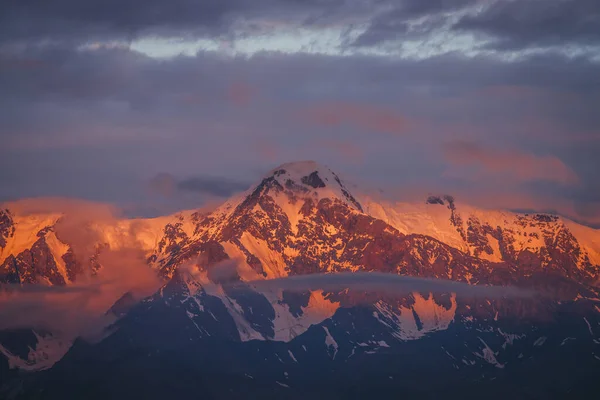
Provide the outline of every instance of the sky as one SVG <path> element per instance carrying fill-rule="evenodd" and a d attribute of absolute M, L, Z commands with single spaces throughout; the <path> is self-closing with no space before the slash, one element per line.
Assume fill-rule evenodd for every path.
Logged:
<path fill-rule="evenodd" d="M 556 212 L 592 226 L 600 228 L 600 3 L 596 0 L 308 0 L 4 0 L 0 5 L 0 201 L 42 196 L 71 197 L 116 204 L 130 215 L 156 215 L 218 202 L 256 182 L 267 171 L 285 162 L 310 159 L 324 164 L 365 191 L 373 191 L 394 200 L 422 201 L 428 193 L 447 193 L 464 202 L 483 207 Z"/>

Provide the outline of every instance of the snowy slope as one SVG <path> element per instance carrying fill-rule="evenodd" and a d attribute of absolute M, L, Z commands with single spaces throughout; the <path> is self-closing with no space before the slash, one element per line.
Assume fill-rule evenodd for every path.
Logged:
<path fill-rule="evenodd" d="M 0 354 L 4 355 L 8 360 L 9 368 L 16 368 L 27 371 L 37 371 L 47 369 L 53 366 L 59 360 L 63 357 L 72 346 L 73 340 L 60 337 L 56 337 L 50 334 L 40 334 L 33 331 L 36 343 L 29 347 L 28 353 L 26 358 L 12 353 L 8 348 L 0 344 Z"/>
<path fill-rule="evenodd" d="M 587 259 L 592 265 L 600 265 L 600 230 L 589 228 L 562 217 L 557 217 L 540 214 L 519 214 L 508 211 L 482 209 L 453 201 L 451 206 L 447 200 L 440 198 L 443 203 L 409 203 L 378 201 L 366 197 L 362 201 L 367 213 L 390 224 L 403 233 L 408 234 L 414 233 L 433 237 L 464 252 L 486 260 L 497 262 L 508 261 L 507 254 L 503 254 L 500 241 L 510 242 L 510 252 L 517 253 L 525 251 L 539 253 L 552 244 L 559 246 L 560 235 L 573 236 L 576 246 L 582 250 L 577 261 L 578 266 L 582 269 Z"/>
<path fill-rule="evenodd" d="M 0 264 L 2 264 L 9 255 L 17 255 L 25 250 L 30 249 L 39 238 L 37 235 L 39 231 L 49 226 L 54 226 L 58 220 L 63 215 L 58 214 L 42 214 L 20 215 L 13 215 L 12 219 L 14 228 L 14 233 L 7 238 L 5 246 L 0 248 Z M 57 254 L 57 256 L 62 256 L 62 254 Z"/>

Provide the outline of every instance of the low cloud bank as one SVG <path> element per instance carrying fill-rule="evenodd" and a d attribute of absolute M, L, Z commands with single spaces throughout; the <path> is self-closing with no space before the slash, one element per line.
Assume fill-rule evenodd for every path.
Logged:
<path fill-rule="evenodd" d="M 111 238 L 119 244 L 119 249 L 104 245 L 103 230 L 118 226 L 118 209 L 106 204 L 57 198 L 53 199 L 31 199 L 7 204 L 15 214 L 57 213 L 62 215 L 53 228 L 58 239 L 70 246 L 77 260 L 81 262 L 83 269 L 77 276 L 76 281 L 66 286 L 26 285 L 0 285 L 0 330 L 24 328 L 33 328 L 69 337 L 81 336 L 90 339 L 97 337 L 109 323 L 115 322 L 114 316 L 105 314 L 112 305 L 128 291 L 138 298 L 145 297 L 155 292 L 161 285 L 161 281 L 146 262 L 146 254 L 136 237 L 138 226 L 133 222 L 128 229 L 110 230 Z M 94 255 L 101 267 L 95 274 L 89 261 Z M 97 245 L 102 245 L 102 250 L 96 255 Z"/>
<path fill-rule="evenodd" d="M 467 297 L 496 298 L 531 298 L 537 293 L 531 290 L 510 286 L 494 286 L 472 285 L 464 283 L 440 279 L 419 278 L 385 273 L 349 272 L 330 274 L 314 274 L 293 276 L 268 280 L 256 280 L 247 282 L 259 290 L 269 290 L 276 289 L 301 292 L 309 290 L 320 290 L 336 292 L 347 290 L 366 292 L 374 292 L 384 295 L 405 295 L 413 292 L 438 293 L 455 293 L 460 296 Z"/>

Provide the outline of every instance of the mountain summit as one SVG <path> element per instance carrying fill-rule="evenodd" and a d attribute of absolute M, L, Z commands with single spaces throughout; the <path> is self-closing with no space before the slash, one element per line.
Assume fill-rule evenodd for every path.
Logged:
<path fill-rule="evenodd" d="M 319 164 L 313 161 L 302 161 L 283 164 L 269 172 L 262 181 L 273 179 L 281 188 L 293 191 L 297 194 L 304 195 L 305 197 L 314 196 L 317 201 L 322 198 L 335 198 L 343 201 L 352 207 L 362 212 L 362 207 L 337 175 L 327 167 Z"/>

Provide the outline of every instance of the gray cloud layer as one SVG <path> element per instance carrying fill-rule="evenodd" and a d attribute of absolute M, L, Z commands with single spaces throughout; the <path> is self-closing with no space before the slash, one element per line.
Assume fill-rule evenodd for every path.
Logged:
<path fill-rule="evenodd" d="M 183 179 L 178 179 L 170 174 L 166 173 L 160 173 L 150 180 L 149 184 L 151 191 L 166 196 L 173 196 L 179 191 L 184 191 L 220 197 L 229 197 L 234 194 L 249 188 L 250 184 L 228 179 L 224 177 L 196 176 Z"/>
<path fill-rule="evenodd" d="M 546 47 L 566 45 L 583 46 L 591 45 L 600 47 L 600 2 L 593 0 L 526 0 L 522 1 L 495 1 L 478 13 L 465 16 L 458 21 L 454 28 L 459 30 L 481 32 L 489 35 L 495 40 L 490 46 L 494 48 L 507 49 L 521 49 L 531 47 Z"/>
<path fill-rule="evenodd" d="M 208 30 L 219 30 L 230 11 L 244 5 L 243 0 L 211 0 L 193 1 L 179 0 L 166 2 L 155 0 L 141 2 L 133 0 L 117 1 L 108 1 L 94 0 L 83 3 L 75 0 L 60 0 L 51 2 L 31 0 L 19 1 L 7 0 L 0 7 L 0 38 L 7 40 L 52 38 L 77 41 L 82 39 L 77 35 L 82 35 L 87 38 L 132 38 L 144 32 L 151 34 L 172 34 L 185 31 L 202 33 Z"/>
<path fill-rule="evenodd" d="M 313 0 L 176 0 L 167 2 L 159 0 L 142 1 L 136 0 L 109 1 L 93 0 L 84 3 L 74 0 L 61 0 L 49 2 L 34 0 L 8 0 L 0 3 L 0 43 L 23 43 L 46 40 L 76 43 L 98 40 L 121 40 L 128 41 L 144 37 L 194 38 L 203 37 L 216 38 L 246 37 L 273 33 L 273 26 L 295 28 L 302 27 L 347 26 L 351 28 L 366 27 L 350 44 L 360 47 L 377 46 L 388 40 L 429 38 L 433 35 L 446 35 L 451 31 L 488 35 L 493 41 L 490 48 L 515 50 L 533 47 L 554 47 L 567 44 L 577 46 L 600 45 L 600 36 L 597 27 L 600 22 L 600 7 L 596 0 L 526 0 L 520 1 L 498 0 Z"/>
<path fill-rule="evenodd" d="M 367 29 L 352 42 L 352 46 L 375 46 L 389 40 L 400 39 L 412 39 L 427 35 L 435 31 L 442 30 L 448 19 L 448 13 L 464 9 L 477 3 L 479 0 L 432 0 L 428 1 L 410 0 L 404 0 L 393 3 L 392 8 L 379 13 L 372 18 Z"/>
<path fill-rule="evenodd" d="M 268 280 L 259 280 L 247 282 L 259 290 L 268 290 L 277 289 L 291 291 L 304 292 L 308 290 L 321 290 L 339 292 L 347 289 L 360 292 L 374 292 L 382 295 L 401 296 L 415 292 L 430 293 L 455 293 L 460 296 L 474 298 L 532 298 L 536 293 L 532 291 L 512 286 L 508 287 L 471 285 L 464 283 L 446 280 L 421 278 L 382 273 L 347 272 L 347 273 L 299 275 Z"/>
<path fill-rule="evenodd" d="M 256 34 L 264 32 L 263 22 L 276 20 L 305 25 L 343 21 L 345 17 L 359 15 L 389 1 L 329 0 L 180 0 L 166 2 L 161 0 L 140 1 L 136 0 L 93 0 L 82 3 L 75 0 L 61 0 L 49 2 L 33 0 L 7 0 L 0 5 L 0 41 L 8 42 L 50 39 L 71 42 L 79 42 L 92 39 L 121 39 L 128 40 L 145 36 L 180 37 L 207 37 Z"/>
<path fill-rule="evenodd" d="M 97 258 L 101 267 L 95 277 L 85 268 L 72 285 L 64 287 L 51 287 L 43 285 L 0 285 L 0 329 L 36 328 L 66 335 L 66 339 L 78 336 L 94 337 L 102 333 L 103 328 L 114 321 L 114 317 L 105 313 L 123 294 L 129 292 L 138 298 L 149 296 L 157 290 L 162 283 L 153 270 L 148 267 L 145 254 L 138 242 L 135 231 L 139 226 L 133 223 L 130 231 L 120 233 L 119 241 L 124 247 L 117 249 L 104 248 Z M 99 204 L 57 199 L 47 199 L 38 201 L 32 200 L 6 205 L 19 214 L 54 212 L 64 212 L 64 216 L 53 226 L 58 239 L 69 244 L 78 260 L 87 260 L 94 254 L 97 244 L 103 242 L 96 230 L 88 228 L 91 223 L 114 225 L 116 217 L 112 208 Z"/>
<path fill-rule="evenodd" d="M 512 48 L 527 48 L 545 43 L 544 21 L 560 19 L 557 29 L 568 43 L 590 44 L 594 34 L 588 27 L 597 16 L 595 3 L 586 0 L 566 2 L 496 2 L 480 9 L 478 0 L 420 1 L 283 0 L 139 2 L 135 0 L 79 3 L 68 0 L 54 2 L 8 1 L 0 5 L 0 189 L 0 200 L 32 196 L 71 196 L 118 203 L 123 206 L 162 209 L 164 204 L 151 204 L 146 184 L 159 174 L 200 178 L 184 182 L 176 179 L 175 190 L 189 194 L 176 206 L 191 207 L 204 201 L 195 194 L 228 195 L 279 163 L 300 159 L 314 159 L 361 181 L 400 193 L 416 190 L 453 193 L 469 202 L 472 196 L 488 197 L 473 201 L 484 206 L 508 193 L 513 199 L 492 206 L 553 209 L 592 223 L 600 223 L 597 176 L 600 135 L 598 61 L 589 54 L 574 57 L 552 50 L 505 59 L 499 53 L 469 54 L 480 42 L 450 52 L 427 55 L 430 48 L 424 45 L 420 59 L 360 53 L 333 51 L 337 55 L 279 52 L 256 52 L 249 56 L 231 56 L 218 51 L 200 51 L 197 55 L 158 59 L 102 40 L 128 40 L 132 38 L 245 37 L 263 36 L 254 45 L 273 38 L 277 29 L 295 33 L 299 27 L 317 32 L 328 27 L 354 26 L 361 34 L 354 38 L 356 47 L 373 48 L 397 38 L 415 40 L 448 31 L 457 18 L 456 32 L 478 33 L 484 29 L 494 40 L 520 42 Z M 570 173 L 563 178 L 507 168 L 499 194 L 495 173 L 472 178 L 478 164 L 463 165 L 457 172 L 444 143 L 469 142 L 495 156 L 497 166 L 517 157 L 520 161 L 556 159 Z M 565 191 L 561 182 L 579 182 Z M 573 3 L 575 9 L 567 11 L 565 3 Z M 515 200 L 530 197 L 526 205 Z"/>

